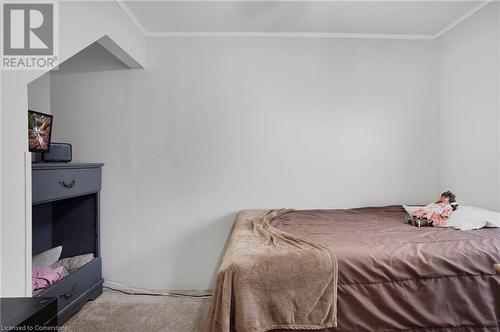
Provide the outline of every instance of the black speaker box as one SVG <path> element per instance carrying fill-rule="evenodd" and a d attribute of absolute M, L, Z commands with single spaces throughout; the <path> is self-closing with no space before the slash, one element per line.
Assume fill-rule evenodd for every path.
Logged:
<path fill-rule="evenodd" d="M 42 154 L 42 160 L 45 162 L 71 162 L 72 158 L 72 145 L 68 143 L 50 143 L 50 147 L 49 152 Z"/>

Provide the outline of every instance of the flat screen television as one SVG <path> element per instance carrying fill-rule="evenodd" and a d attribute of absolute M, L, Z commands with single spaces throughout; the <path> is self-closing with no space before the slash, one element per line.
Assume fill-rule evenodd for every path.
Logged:
<path fill-rule="evenodd" d="M 28 113 L 28 128 L 29 150 L 31 152 L 49 152 L 50 147 L 51 137 L 53 122 L 53 116 L 51 115 L 29 110 Z"/>

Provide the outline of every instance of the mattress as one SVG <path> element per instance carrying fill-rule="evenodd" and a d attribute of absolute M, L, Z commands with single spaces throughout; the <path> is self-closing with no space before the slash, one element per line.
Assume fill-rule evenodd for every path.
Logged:
<path fill-rule="evenodd" d="M 323 244 L 336 254 L 338 267 L 338 327 L 326 331 L 496 331 L 500 331 L 500 275 L 496 275 L 493 266 L 500 261 L 500 228 L 483 229 L 466 232 L 447 228 L 414 227 L 407 224 L 404 209 L 400 206 L 390 206 L 342 210 L 311 210 L 291 211 L 272 220 L 271 225 L 277 230 Z"/>

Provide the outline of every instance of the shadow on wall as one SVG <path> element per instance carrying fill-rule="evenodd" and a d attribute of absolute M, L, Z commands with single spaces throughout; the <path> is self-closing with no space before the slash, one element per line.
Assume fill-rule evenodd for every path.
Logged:
<path fill-rule="evenodd" d="M 118 59 L 97 42 L 93 43 L 72 57 L 65 61 L 58 67 L 58 71 L 62 73 L 82 73 L 107 71 L 122 70 L 129 70 L 131 69 Z"/>
<path fill-rule="evenodd" d="M 215 281 L 216 275 L 221 263 L 229 241 L 229 237 L 232 231 L 235 218 L 238 212 L 233 213 L 221 216 L 205 224 L 201 227 L 196 227 L 196 233 L 189 233 L 189 236 L 178 238 L 181 245 L 177 248 L 180 255 L 176 256 L 176 260 L 171 266 L 183 267 L 173 271 L 172 276 L 172 280 L 186 280 L 191 274 L 198 275 L 203 274 L 208 270 L 212 271 L 210 278 L 209 288 L 211 291 Z M 207 248 L 211 248 L 211 251 L 219 254 L 211 260 L 203 262 L 199 260 L 203 252 L 206 255 Z M 186 262 L 195 262 L 191 268 L 186 267 Z M 199 264 L 204 264 L 205 267 L 199 268 Z M 215 248 L 220 248 L 220 250 L 212 250 Z M 222 244 L 221 238 L 225 239 Z M 225 233 L 225 237 L 221 236 Z M 207 265 L 211 268 L 206 268 Z"/>

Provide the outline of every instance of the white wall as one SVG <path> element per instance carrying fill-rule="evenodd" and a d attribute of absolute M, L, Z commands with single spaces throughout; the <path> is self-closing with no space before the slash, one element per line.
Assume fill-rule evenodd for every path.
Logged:
<path fill-rule="evenodd" d="M 50 114 L 51 112 L 50 102 L 51 76 L 50 72 L 41 76 L 35 80 L 28 84 L 28 108 L 31 110 Z"/>
<path fill-rule="evenodd" d="M 147 40 L 148 68 L 143 71 L 123 70 L 110 58 L 93 48 L 52 76 L 52 109 L 58 126 L 54 133 L 57 140 L 73 143 L 75 161 L 105 161 L 102 198 L 102 250 L 105 278 L 131 286 L 153 289 L 209 289 L 236 211 L 247 208 L 277 208 L 352 207 L 356 206 L 427 202 L 435 197 L 437 183 L 436 118 L 435 99 L 436 55 L 434 41 L 246 38 L 151 38 Z M 92 64 L 102 68 L 89 73 Z"/>
<path fill-rule="evenodd" d="M 30 240 L 31 218 L 30 214 L 31 198 L 31 180 L 29 172 L 29 157 L 27 143 L 27 128 L 26 121 L 28 105 L 27 84 L 44 73 L 36 71 L 3 71 L 1 75 L 1 107 L 0 122 L 1 144 L 1 170 L 0 174 L 1 190 L 0 214 L 1 228 L 1 281 L 0 293 L 1 297 L 31 295 L 31 245 Z M 60 59 L 64 60 L 105 35 L 107 35 L 129 54 L 140 63 L 144 63 L 145 58 L 144 37 L 115 1 L 93 2 L 83 1 L 61 2 L 59 10 L 59 37 Z"/>
<path fill-rule="evenodd" d="M 500 150 L 499 65 L 500 57 L 499 48 L 500 42 L 499 27 L 499 3 L 493 2 L 444 35 L 438 41 L 439 136 L 439 177 L 439 191 L 450 188 L 462 199 L 464 204 L 500 210 Z"/>

